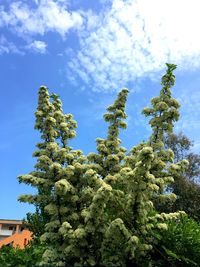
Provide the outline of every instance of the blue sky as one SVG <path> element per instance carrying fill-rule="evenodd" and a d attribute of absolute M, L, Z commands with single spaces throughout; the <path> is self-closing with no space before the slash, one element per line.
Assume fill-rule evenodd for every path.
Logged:
<path fill-rule="evenodd" d="M 2 204 L 0 210 L 0 218 L 17 219 L 23 218 L 28 211 L 32 211 L 34 207 L 16 202 L 20 194 L 33 192 L 32 188 L 18 183 L 16 177 L 21 174 L 25 174 L 33 170 L 34 161 L 32 154 L 39 139 L 39 135 L 34 129 L 34 114 L 37 104 L 37 93 L 40 85 L 46 85 L 50 91 L 59 94 L 63 102 L 65 112 L 73 114 L 78 123 L 77 138 L 70 144 L 76 148 L 81 149 L 86 153 L 95 150 L 95 137 L 105 137 L 106 131 L 106 125 L 102 119 L 106 106 L 112 103 L 117 93 L 123 86 L 131 89 L 127 104 L 128 122 L 128 129 L 121 134 L 123 145 L 129 148 L 142 140 L 147 139 L 150 132 L 147 121 L 140 113 L 142 108 L 147 105 L 152 97 L 158 94 L 160 87 L 160 79 L 165 69 L 165 63 L 170 62 L 178 65 L 176 72 L 177 81 L 172 93 L 181 102 L 181 118 L 175 127 L 175 131 L 182 131 L 194 141 L 194 152 L 200 152 L 200 124 L 199 120 L 200 102 L 200 38 L 199 30 L 200 20 L 199 12 L 200 4 L 198 0 L 126 0 L 100 0 L 88 1 L 82 0 L 56 1 L 50 0 L 8 1 L 0 0 L 0 65 L 1 97 L 0 114 L 1 118 L 0 145 L 0 169 L 1 189 L 0 200 Z"/>

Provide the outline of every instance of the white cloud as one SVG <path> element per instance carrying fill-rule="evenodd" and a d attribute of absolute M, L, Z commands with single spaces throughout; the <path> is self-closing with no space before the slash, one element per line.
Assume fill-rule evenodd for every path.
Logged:
<path fill-rule="evenodd" d="M 79 28 L 83 23 L 81 15 L 77 11 L 70 12 L 67 8 L 66 1 L 41 0 L 39 1 L 34 1 L 36 6 L 35 8 L 29 6 L 26 1 L 14 1 L 10 6 L 8 11 L 5 11 L 4 7 L 0 5 L 0 26 L 7 26 L 11 28 L 21 35 L 31 35 L 38 34 L 43 35 L 47 32 L 51 31 L 53 32 L 57 32 L 64 37 L 68 31 L 72 28 Z"/>
<path fill-rule="evenodd" d="M 98 17 L 93 15 L 88 21 L 89 28 L 86 26 L 84 31 L 80 31 L 80 51 L 74 55 L 69 64 L 70 71 L 75 74 L 95 90 L 104 91 L 109 91 L 118 90 L 137 78 L 150 76 L 166 67 L 165 62 L 172 62 L 188 68 L 196 68 L 200 66 L 200 36 L 199 32 L 200 18 L 199 14 L 200 6 L 199 0 L 134 0 L 113 0 L 111 9 L 105 9 Z"/>
<path fill-rule="evenodd" d="M 23 53 L 20 49 L 19 50 L 13 42 L 8 41 L 4 35 L 1 35 L 0 38 L 0 55 L 5 54 L 14 53 L 19 54 L 23 54 Z"/>
<path fill-rule="evenodd" d="M 32 42 L 32 43 L 27 46 L 27 50 L 28 49 L 32 51 L 37 53 L 44 54 L 46 53 L 46 49 L 47 45 L 45 42 L 36 40 Z"/>
<path fill-rule="evenodd" d="M 200 18 L 199 14 L 200 6 L 199 0 L 125 0 L 100 0 L 104 5 L 99 14 L 89 11 L 85 12 L 80 10 L 70 11 L 69 4 L 70 1 L 42 0 L 22 1 L 10 1 L 9 9 L 0 4 L 0 27 L 6 27 L 15 33 L 23 37 L 29 36 L 28 43 L 32 40 L 32 45 L 27 45 L 39 51 L 45 52 L 46 47 L 40 46 L 40 51 L 39 49 L 38 35 L 44 35 L 48 32 L 58 32 L 63 38 L 72 29 L 76 29 L 80 44 L 80 50 L 75 50 L 72 56 L 68 55 L 68 64 L 69 76 L 73 82 L 79 78 L 84 81 L 86 87 L 101 91 L 113 91 L 118 90 L 122 87 L 129 87 L 129 83 L 141 77 L 152 77 L 165 67 L 165 62 L 172 62 L 181 66 L 189 68 L 197 68 L 200 64 L 200 37 L 199 32 Z M 5 46 L 2 50 L 6 50 Z"/>

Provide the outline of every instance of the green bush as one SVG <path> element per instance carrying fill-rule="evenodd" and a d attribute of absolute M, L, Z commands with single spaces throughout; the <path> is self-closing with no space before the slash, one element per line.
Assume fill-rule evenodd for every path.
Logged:
<path fill-rule="evenodd" d="M 28 267 L 33 267 L 37 266 L 38 262 L 39 261 L 40 261 L 43 251 L 44 253 L 44 249 L 43 247 L 38 245 L 39 246 L 30 245 L 25 248 L 26 249 L 14 248 L 10 246 L 3 246 L 0 250 L 0 266 L 5 267 L 25 267 L 30 266 Z"/>
<path fill-rule="evenodd" d="M 152 265 L 155 266 L 199 266 L 200 260 L 200 224 L 194 220 L 184 215 L 182 218 L 167 223 L 168 225 L 168 230 L 162 233 L 155 233 L 155 234 L 159 240 L 158 244 L 154 248 L 154 252 L 152 256 L 153 261 Z"/>

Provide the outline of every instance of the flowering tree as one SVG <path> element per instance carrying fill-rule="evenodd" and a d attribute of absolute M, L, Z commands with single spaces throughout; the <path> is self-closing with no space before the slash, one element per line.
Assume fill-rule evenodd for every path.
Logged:
<path fill-rule="evenodd" d="M 170 213 L 156 213 L 154 206 L 155 201 L 173 201 L 177 197 L 173 194 L 163 194 L 167 184 L 173 182 L 173 174 L 183 170 L 187 162 L 183 161 L 173 164 L 173 151 L 165 149 L 163 141 L 165 133 L 172 132 L 173 124 L 178 118 L 179 103 L 171 95 L 171 88 L 174 84 L 175 78 L 173 71 L 177 66 L 167 63 L 167 71 L 162 80 L 162 88 L 159 96 L 152 99 L 152 107 L 143 109 L 144 116 L 151 116 L 150 124 L 152 128 L 152 134 L 147 142 L 142 143 L 128 151 L 120 145 L 119 131 L 126 128 L 125 120 L 127 116 L 125 112 L 125 106 L 128 93 L 127 89 L 122 90 L 113 104 L 107 108 L 108 113 L 104 114 L 104 119 L 109 124 L 107 138 L 97 138 L 97 153 L 91 153 L 86 157 L 80 150 L 73 150 L 68 143 L 71 138 L 75 137 L 76 123 L 73 119 L 71 114 L 63 114 L 61 101 L 57 95 L 50 96 L 46 87 L 41 87 L 39 91 L 39 101 L 36 113 L 36 123 L 35 128 L 39 130 L 43 141 L 37 145 L 38 149 L 33 155 L 38 159 L 34 171 L 27 175 L 18 176 L 19 181 L 32 185 L 38 189 L 38 195 L 21 195 L 20 200 L 38 205 L 46 215 L 45 233 L 40 238 L 47 246 L 40 265 L 67 266 L 141 266 L 141 257 L 148 256 L 156 241 L 152 231 L 156 229 L 167 230 L 166 220 L 179 217 L 182 212 Z"/>

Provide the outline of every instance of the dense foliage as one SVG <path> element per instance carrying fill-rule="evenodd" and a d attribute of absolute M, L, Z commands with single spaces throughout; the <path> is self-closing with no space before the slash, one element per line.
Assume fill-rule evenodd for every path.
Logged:
<path fill-rule="evenodd" d="M 42 255 L 44 251 L 44 247 L 40 245 L 34 246 L 32 243 L 24 248 L 26 249 L 14 248 L 10 246 L 3 246 L 0 250 L 0 266 L 5 267 L 25 267 L 29 266 L 30 267 L 34 267 L 38 265 L 41 260 Z"/>
<path fill-rule="evenodd" d="M 36 204 L 45 227 L 40 240 L 46 247 L 39 265 L 62 266 L 121 266 L 152 266 L 153 262 L 151 256 L 160 241 L 160 236 L 157 232 L 166 232 L 172 220 L 178 221 L 185 212 L 163 213 L 155 212 L 154 203 L 170 203 L 176 200 L 176 195 L 172 193 L 166 193 L 167 186 L 174 181 L 173 177 L 183 172 L 188 163 L 184 158 L 175 164 L 173 150 L 165 148 L 164 141 L 165 135 L 172 132 L 174 123 L 179 117 L 179 103 L 171 96 L 171 88 L 175 82 L 174 70 L 176 66 L 172 64 L 167 64 L 167 72 L 161 79 L 162 88 L 159 95 L 151 100 L 151 107 L 147 107 L 143 110 L 143 114 L 150 118 L 152 133 L 148 141 L 135 146 L 129 151 L 122 147 L 119 137 L 120 129 L 126 129 L 125 120 L 127 116 L 125 112 L 126 101 L 128 93 L 127 89 L 122 90 L 113 104 L 108 107 L 104 118 L 108 125 L 108 133 L 106 138 L 97 138 L 97 152 L 85 156 L 81 150 L 74 150 L 69 145 L 70 139 L 75 137 L 76 124 L 71 114 L 63 114 L 62 104 L 58 96 L 54 94 L 50 96 L 47 88 L 43 86 L 39 90 L 39 97 L 35 128 L 40 131 L 42 141 L 37 144 L 37 150 L 33 153 L 37 160 L 34 171 L 18 177 L 19 181 L 37 188 L 37 195 L 20 195 L 20 201 Z M 35 216 L 35 222 L 41 217 Z M 161 258 L 164 253 L 160 252 Z"/>
<path fill-rule="evenodd" d="M 159 252 L 156 250 L 154 250 L 151 256 L 153 266 L 179 266 L 183 267 L 183 266 L 187 267 L 192 266 L 199 266 L 200 260 L 200 224 L 194 220 L 186 216 L 183 216 L 179 219 L 168 222 L 168 230 L 164 232 L 155 232 L 159 240 L 158 244 L 160 248 Z"/>

